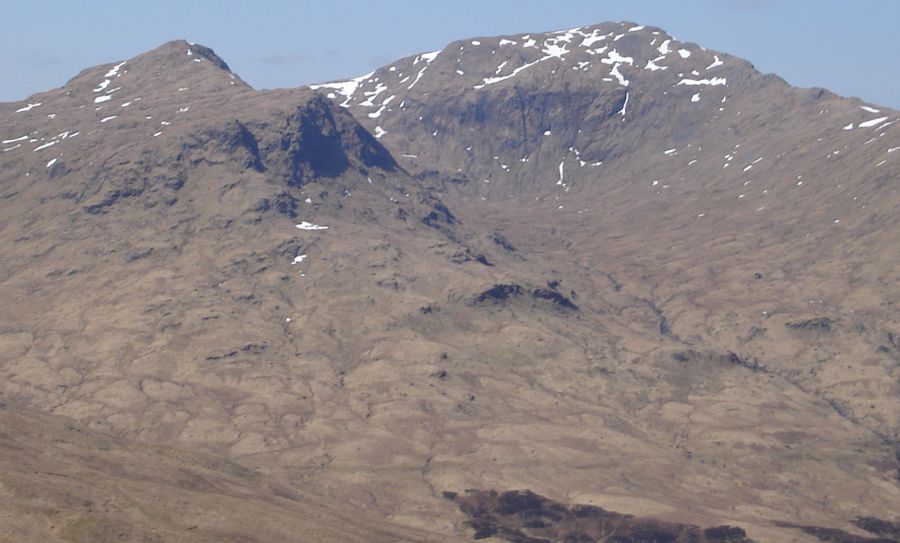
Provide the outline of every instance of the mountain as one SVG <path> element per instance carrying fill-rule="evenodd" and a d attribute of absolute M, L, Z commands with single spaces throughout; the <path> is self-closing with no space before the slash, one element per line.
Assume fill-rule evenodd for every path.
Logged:
<path fill-rule="evenodd" d="M 365 305 L 376 310 L 401 297 L 394 288 L 401 243 L 411 252 L 463 254 L 467 248 L 444 234 L 446 208 L 401 171 L 388 152 L 344 111 L 310 90 L 255 92 L 239 81 L 209 49 L 175 41 L 129 61 L 84 71 L 61 89 L 31 97 L 28 105 L 4 104 L 2 115 L 8 149 L 2 156 L 2 307 L 0 323 L 4 376 L 0 398 L 7 410 L 31 408 L 83 421 L 89 430 L 125 440 L 129 451 L 145 443 L 191 448 L 222 458 L 240 459 L 275 451 L 306 457 L 302 470 L 316 472 L 329 462 L 323 441 L 344 431 L 331 425 L 350 415 L 336 398 L 350 351 L 341 345 L 355 333 L 345 314 Z M 7 480 L 14 500 L 10 510 L 34 508 L 27 486 Z M 151 515 L 143 530 L 169 541 L 171 526 Z M 212 536 L 252 539 L 252 531 L 223 532 L 208 518 Z M 334 520 L 314 540 L 334 540 L 344 521 Z M 102 522 L 82 537 L 95 542 L 111 536 Z M 260 516 L 290 514 L 292 508 L 260 506 Z M 133 460 L 172 471 L 180 466 L 135 456 Z M 163 496 L 174 491 L 166 480 L 146 482 Z M 67 523 L 50 521 L 58 537 L 67 538 Z M 259 532 L 261 540 L 281 539 L 285 532 Z M 266 491 L 251 480 L 244 485 L 257 496 Z M 360 296 L 359 283 L 381 286 Z M 218 506 L 224 517 L 239 502 Z"/>
<path fill-rule="evenodd" d="M 122 474 L 106 465 L 108 443 L 161 476 L 121 494 L 180 495 L 175 470 L 197 473 L 196 454 L 219 465 L 255 476 L 227 482 L 238 496 L 252 496 L 260 515 L 311 514 L 306 540 L 352 539 L 358 527 L 376 523 L 387 538 L 434 540 L 492 536 L 511 541 L 739 541 L 890 540 L 900 501 L 898 263 L 897 112 L 819 90 L 796 89 L 740 60 L 631 23 L 608 23 L 566 31 L 462 40 L 440 51 L 404 58 L 360 78 L 291 90 L 253 91 L 210 49 L 178 40 L 127 61 L 86 70 L 56 90 L 0 107 L 0 368 L 0 401 L 10 422 L 0 447 L 16 451 L 27 420 L 52 428 L 30 437 L 32 451 L 61 437 L 60 424 L 85 429 L 80 458 L 97 458 L 96 478 L 114 488 Z M 173 541 L 180 522 L 113 513 L 85 522 L 83 485 L 52 505 L 73 520 L 65 525 L 41 509 L 31 517 L 34 540 L 112 539 L 108 518 L 126 519 L 131 532 Z M 35 495 L 60 488 L 19 468 L 0 472 L 0 492 L 11 510 L 33 510 Z M 207 533 L 248 541 L 291 537 L 240 529 L 244 516 L 225 527 L 194 522 Z M 149 447 L 165 447 L 188 460 L 176 464 Z M 224 518 L 239 505 L 223 498 L 215 503 Z M 273 498 L 292 491 L 304 497 L 289 505 Z"/>
<path fill-rule="evenodd" d="M 758 170 L 790 162 L 796 168 L 852 142 L 864 142 L 888 128 L 896 112 L 840 98 L 822 89 L 796 90 L 774 75 L 760 74 L 746 61 L 674 39 L 660 29 L 623 23 L 605 24 L 543 34 L 530 34 L 461 40 L 440 51 L 407 57 L 354 80 L 312 85 L 348 109 L 386 145 L 396 151 L 402 164 L 415 174 L 441 174 L 473 185 L 469 191 L 496 198 L 556 188 L 565 193 L 579 185 L 598 186 L 608 193 L 611 175 L 618 179 L 648 178 L 674 184 L 682 176 L 717 180 L 727 173 L 738 178 L 748 164 Z M 872 167 L 887 156 L 888 145 L 882 140 L 875 151 L 865 148 Z M 813 136 L 829 136 L 809 149 L 787 148 Z M 642 158 L 640 167 L 632 165 L 637 155 Z M 719 173 L 727 161 L 732 171 Z M 754 163 L 762 155 L 764 164 Z"/>

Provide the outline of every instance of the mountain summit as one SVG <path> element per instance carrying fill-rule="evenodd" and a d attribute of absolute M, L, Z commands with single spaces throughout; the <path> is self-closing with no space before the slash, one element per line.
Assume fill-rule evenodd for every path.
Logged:
<path fill-rule="evenodd" d="M 178 40 L 128 60 L 85 70 L 64 86 L 0 108 L 0 417 L 11 430 L 0 434 L 0 496 L 0 524 L 35 541 L 313 540 L 454 541 L 491 537 L 520 542 L 896 541 L 900 494 L 898 254 L 900 113 L 817 89 L 797 89 L 737 58 L 631 23 L 607 23 L 569 30 L 466 39 L 391 63 L 359 78 L 290 90 L 254 91 L 208 48 Z"/>
<path fill-rule="evenodd" d="M 739 160 L 754 143 L 742 134 L 792 139 L 809 124 L 848 139 L 865 139 L 891 118 L 891 114 L 853 100 L 843 100 L 821 89 L 795 90 L 778 77 L 758 73 L 749 62 L 673 38 L 660 29 L 625 23 L 606 23 L 555 32 L 460 40 L 439 51 L 408 57 L 353 80 L 311 86 L 323 91 L 352 113 L 390 148 L 397 150 L 405 167 L 418 174 L 435 168 L 448 177 L 463 173 L 483 195 L 498 197 L 537 189 L 548 179 L 555 179 L 563 191 L 580 184 L 589 184 L 641 156 L 646 167 L 640 173 L 655 180 L 672 169 L 672 159 L 652 168 L 665 151 L 688 153 L 682 146 L 692 144 L 691 159 L 715 155 L 721 168 L 734 149 L 739 149 L 731 160 Z M 772 141 L 770 157 L 781 152 L 789 141 Z M 749 159 L 754 160 L 767 151 L 760 143 L 760 154 Z M 458 172 L 462 161 L 470 166 Z"/>

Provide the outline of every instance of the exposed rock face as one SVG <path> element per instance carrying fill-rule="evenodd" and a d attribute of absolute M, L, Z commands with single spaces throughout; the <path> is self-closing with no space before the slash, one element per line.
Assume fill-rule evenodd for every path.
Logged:
<path fill-rule="evenodd" d="M 254 91 L 208 48 L 176 41 L 128 61 L 85 70 L 63 87 L 0 108 L 0 409 L 75 418 L 92 433 L 109 433 L 128 450 L 150 442 L 226 460 L 297 491 L 417 530 L 385 526 L 386 538 L 470 538 L 463 514 L 439 492 L 467 488 L 498 488 L 485 510 L 502 529 L 553 541 L 567 534 L 530 532 L 560 528 L 501 524 L 522 515 L 498 513 L 492 502 L 514 488 L 580 526 L 576 510 L 560 503 L 590 503 L 604 515 L 647 521 L 649 539 L 793 541 L 800 537 L 896 537 L 889 531 L 900 503 L 897 382 L 900 336 L 897 237 L 900 227 L 898 112 L 820 91 L 796 89 L 738 59 L 625 22 L 558 32 L 463 40 L 437 52 L 405 58 L 356 80 L 296 90 Z M 28 511 L 27 480 L 0 475 L 0 498 Z M 261 497 L 267 489 L 225 477 L 221 484 Z M 28 520 L 64 538 L 49 512 Z M 77 537 L 115 534 L 116 528 L 99 521 Z M 574 541 L 614 536 L 572 530 Z M 153 536 L 152 525 L 141 524 L 134 534 Z M 57 495 L 56 509 L 75 508 Z"/>

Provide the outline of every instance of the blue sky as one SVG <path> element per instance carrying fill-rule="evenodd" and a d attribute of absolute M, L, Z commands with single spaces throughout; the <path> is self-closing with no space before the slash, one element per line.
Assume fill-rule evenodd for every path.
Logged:
<path fill-rule="evenodd" d="M 316 1 L 260 0 L 143 0 L 44 0 L 40 2 L 0 0 L 0 70 L 0 101 L 20 100 L 33 93 L 57 87 L 85 67 L 131 57 L 171 39 L 183 38 L 212 47 L 242 77 L 256 88 L 289 87 L 358 75 L 408 54 L 442 48 L 446 43 L 461 38 L 568 28 L 613 20 L 627 20 L 661 27 L 677 38 L 748 59 L 761 71 L 777 73 L 795 86 L 823 86 L 837 93 L 900 109 L 900 0 L 617 0 L 370 0 Z"/>

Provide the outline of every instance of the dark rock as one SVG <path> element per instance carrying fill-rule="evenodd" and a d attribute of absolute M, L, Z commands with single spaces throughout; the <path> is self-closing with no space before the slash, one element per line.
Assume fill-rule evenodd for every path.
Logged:
<path fill-rule="evenodd" d="M 673 543 L 678 539 L 677 535 L 668 532 L 648 531 L 639 531 L 631 534 L 632 541 L 635 543 Z"/>
<path fill-rule="evenodd" d="M 507 252 L 515 252 L 516 249 L 503 235 L 496 231 L 494 231 L 488 238 Z"/>
<path fill-rule="evenodd" d="M 754 372 L 762 371 L 764 368 L 760 366 L 757 360 L 743 358 L 733 352 L 729 351 L 723 359 L 730 364 L 740 366 L 748 369 Z"/>
<path fill-rule="evenodd" d="M 478 303 L 482 303 L 488 301 L 493 301 L 497 302 L 506 300 L 513 296 L 520 296 L 523 290 L 521 286 L 516 284 L 498 284 L 494 286 L 478 295 L 474 300 Z"/>
<path fill-rule="evenodd" d="M 256 171 L 261 172 L 265 170 L 261 157 L 258 142 L 254 135 L 241 122 L 234 120 L 227 125 L 225 129 L 218 134 L 216 139 L 219 145 L 230 155 L 236 158 L 239 162 L 239 166 L 246 169 L 252 169 Z"/>
<path fill-rule="evenodd" d="M 533 298 L 549 300 L 561 307 L 577 311 L 578 307 L 568 298 L 556 291 L 549 289 L 540 288 L 535 290 L 531 293 Z"/>
<path fill-rule="evenodd" d="M 153 252 L 153 247 L 149 248 L 146 248 L 134 251 L 126 255 L 125 261 L 130 263 L 150 256 Z"/>
<path fill-rule="evenodd" d="M 526 490 L 506 492 L 467 490 L 465 494 L 443 493 L 471 518 L 466 523 L 474 529 L 476 538 L 491 536 L 516 543 L 586 543 L 618 541 L 624 543 L 752 543 L 741 528 L 729 526 L 717 526 L 703 530 L 696 526 L 670 523 L 613 512 L 591 505 L 575 505 L 568 507 Z"/>
<path fill-rule="evenodd" d="M 451 261 L 456 264 L 460 264 L 468 262 L 476 262 L 488 266 L 494 266 L 483 254 L 474 254 L 470 248 L 466 247 L 465 249 L 454 253 L 449 257 Z"/>
<path fill-rule="evenodd" d="M 484 265 L 489 266 L 493 266 L 484 255 L 480 254 L 478 254 L 475 258 L 476 261 Z"/>
<path fill-rule="evenodd" d="M 826 543 L 898 543 L 898 539 L 878 537 L 879 538 L 873 538 L 855 535 L 840 529 L 790 523 L 776 522 L 777 526 L 796 529 L 800 530 L 807 534 L 811 535 Z"/>
<path fill-rule="evenodd" d="M 442 224 L 451 225 L 456 222 L 456 218 L 444 204 L 437 202 L 432 205 L 433 210 L 426 215 L 422 220 L 423 223 L 433 228 Z"/>
<path fill-rule="evenodd" d="M 710 542 L 721 542 L 742 541 L 746 539 L 746 532 L 741 528 L 732 526 L 723 525 L 708 528 L 704 530 L 703 535 Z"/>
<path fill-rule="evenodd" d="M 273 210 L 279 214 L 295 219 L 297 216 L 297 211 L 299 204 L 298 199 L 286 192 L 280 192 L 272 196 L 260 199 L 250 210 L 257 213 L 264 213 Z"/>
<path fill-rule="evenodd" d="M 874 517 L 866 516 L 858 517 L 853 520 L 853 524 L 871 533 L 891 537 L 896 539 L 900 539 L 900 522 L 894 522 L 888 521 Z"/>
<path fill-rule="evenodd" d="M 832 319 L 827 317 L 820 317 L 811 319 L 786 323 L 785 326 L 790 329 L 801 330 L 824 332 L 830 332 L 832 329 L 832 325 L 836 322 Z"/>
<path fill-rule="evenodd" d="M 539 515 L 543 513 L 543 507 L 545 499 L 529 491 L 513 491 L 501 494 L 497 501 L 495 508 L 496 513 L 502 515 L 508 515 L 519 514 L 527 516 Z"/>

